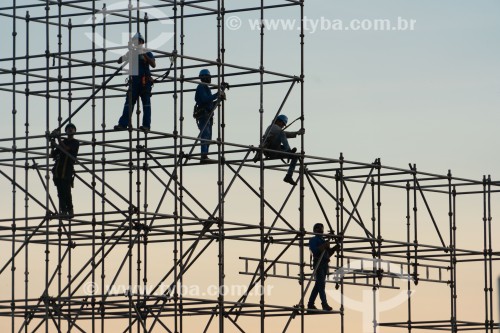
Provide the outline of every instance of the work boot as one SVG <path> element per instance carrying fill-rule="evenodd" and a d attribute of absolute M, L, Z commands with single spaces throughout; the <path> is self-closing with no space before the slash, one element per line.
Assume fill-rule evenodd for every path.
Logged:
<path fill-rule="evenodd" d="M 259 162 L 261 158 L 261 152 L 257 151 L 255 157 L 254 155 L 253 162 L 255 163 Z"/>
<path fill-rule="evenodd" d="M 308 303 L 307 306 L 307 310 L 309 311 L 313 310 L 317 310 L 317 307 L 313 304 Z"/>
<path fill-rule="evenodd" d="M 217 163 L 216 161 L 209 158 L 207 154 L 203 154 L 201 155 L 200 164 L 210 164 Z"/>
<path fill-rule="evenodd" d="M 73 209 L 71 209 L 67 211 L 66 214 L 68 218 L 72 218 L 74 217 L 74 213 Z"/>
<path fill-rule="evenodd" d="M 139 128 L 141 131 L 148 132 L 150 131 L 150 127 L 142 126 L 139 127 Z"/>
<path fill-rule="evenodd" d="M 327 304 L 329 303 L 322 303 L 322 309 L 325 311 L 332 311 L 333 308 L 332 307 Z"/>
<path fill-rule="evenodd" d="M 287 174 L 284 178 L 283 181 L 295 186 L 297 184 L 293 179 L 291 175 Z"/>
<path fill-rule="evenodd" d="M 126 130 L 126 127 L 123 126 L 119 124 L 117 125 L 115 125 L 114 128 L 115 131 L 121 131 Z"/>

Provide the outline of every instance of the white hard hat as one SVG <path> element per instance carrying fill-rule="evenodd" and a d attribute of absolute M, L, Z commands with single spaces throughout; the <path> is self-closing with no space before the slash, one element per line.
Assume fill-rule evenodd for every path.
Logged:
<path fill-rule="evenodd" d="M 145 41 L 140 32 L 137 32 L 132 38 L 132 39 L 136 39 L 143 42 Z"/>

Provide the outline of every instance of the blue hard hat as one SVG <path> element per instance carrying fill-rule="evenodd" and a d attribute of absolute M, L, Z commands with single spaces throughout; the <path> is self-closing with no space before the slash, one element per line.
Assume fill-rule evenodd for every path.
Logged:
<path fill-rule="evenodd" d="M 207 69 L 202 69 L 199 74 L 200 78 L 202 76 L 211 76 L 210 71 Z"/>
<path fill-rule="evenodd" d="M 136 39 L 143 42 L 145 41 L 140 32 L 137 32 L 132 38 L 132 39 Z"/>
<path fill-rule="evenodd" d="M 276 120 L 280 120 L 281 121 L 286 125 L 288 121 L 288 117 L 285 115 L 282 114 L 280 115 L 276 118 Z"/>

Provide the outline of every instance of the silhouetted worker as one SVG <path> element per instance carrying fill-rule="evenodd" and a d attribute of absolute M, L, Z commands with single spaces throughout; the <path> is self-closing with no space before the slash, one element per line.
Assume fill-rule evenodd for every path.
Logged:
<path fill-rule="evenodd" d="M 156 68 L 156 64 L 154 56 L 152 52 L 146 50 L 143 46 L 145 42 L 141 34 L 138 32 L 133 37 L 131 43 L 131 48 L 127 54 L 119 58 L 116 62 L 121 63 L 127 59 L 129 62 L 129 69 L 128 90 L 122 116 L 120 117 L 118 125 L 114 126 L 114 130 L 124 130 L 129 126 L 133 110 L 137 99 L 141 97 L 143 108 L 143 115 L 142 124 L 139 128 L 144 131 L 149 131 L 151 126 L 151 93 L 153 82 L 150 67 Z"/>
<path fill-rule="evenodd" d="M 293 178 L 293 174 L 298 160 L 298 156 L 291 156 L 283 153 L 296 153 L 296 148 L 291 149 L 287 138 L 294 138 L 298 135 L 304 134 L 304 129 L 294 132 L 284 131 L 283 129 L 286 125 L 288 121 L 288 116 L 281 114 L 276 119 L 274 123 L 267 128 L 263 137 L 263 148 L 275 150 L 276 151 L 264 151 L 264 155 L 269 159 L 290 159 L 290 164 L 286 175 L 284 181 L 293 185 L 297 185 Z M 260 155 L 258 152 L 254 158 L 254 162 L 256 162 L 260 159 Z"/>
<path fill-rule="evenodd" d="M 214 162 L 208 158 L 209 146 L 211 144 L 204 140 L 212 140 L 213 112 L 216 106 L 216 101 L 218 98 L 225 99 L 225 94 L 223 91 L 219 91 L 213 95 L 208 85 L 211 83 L 211 75 L 209 69 L 202 69 L 199 74 L 201 82 L 197 87 L 195 95 L 195 99 L 196 103 L 194 116 L 196 120 L 198 128 L 200 132 L 199 136 L 201 140 L 201 158 L 200 162 L 201 164 Z"/>
<path fill-rule="evenodd" d="M 315 283 L 310 295 L 309 301 L 306 308 L 314 310 L 318 308 L 314 305 L 317 296 L 319 294 L 322 304 L 322 309 L 326 311 L 330 311 L 333 309 L 328 304 L 325 291 L 326 283 L 326 278 L 328 274 L 328 264 L 332 255 L 339 249 L 340 245 L 336 245 L 332 248 L 330 248 L 329 242 L 322 237 L 324 230 L 323 224 L 317 223 L 313 226 L 313 231 L 316 235 L 309 240 L 309 248 L 313 255 L 313 264 L 316 270 L 315 275 Z"/>
<path fill-rule="evenodd" d="M 56 185 L 59 201 L 59 211 L 60 215 L 64 215 L 72 218 L 74 215 L 71 188 L 73 187 L 74 171 L 74 160 L 77 157 L 79 148 L 79 141 L 73 138 L 76 131 L 76 126 L 70 123 L 65 126 L 65 133 L 67 134 L 67 138 L 61 140 L 59 131 L 52 132 L 51 144 L 52 148 L 51 155 L 55 162 L 52 171 L 54 184 Z M 57 147 L 55 141 L 57 137 Z"/>

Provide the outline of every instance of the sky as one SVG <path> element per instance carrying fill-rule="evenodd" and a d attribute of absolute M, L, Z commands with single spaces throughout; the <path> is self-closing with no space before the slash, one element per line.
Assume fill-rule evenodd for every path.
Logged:
<path fill-rule="evenodd" d="M 445 175 L 450 169 L 454 176 L 480 180 L 486 174 L 497 180 L 500 157 L 496 154 L 497 126 L 500 120 L 500 19 L 500 4 L 497 0 L 385 1 L 351 0 L 305 1 L 305 15 L 310 25 L 305 34 L 305 152 L 309 155 L 337 158 L 342 153 L 347 160 L 369 163 L 380 157 L 383 165 L 405 168 L 412 162 L 422 171 Z M 259 144 L 259 90 L 255 87 L 229 89 L 225 105 L 226 141 L 241 144 Z M 245 13 L 234 12 L 226 16 L 226 63 L 256 68 L 260 65 L 259 31 L 252 30 L 251 25 L 259 16 L 259 12 Z M 300 43 L 298 30 L 279 27 L 265 31 L 264 63 L 266 70 L 300 76 Z M 185 55 L 215 60 L 217 56 L 217 27 L 214 17 L 208 16 L 185 21 Z M 482 321 L 481 304 L 482 291 L 479 265 L 470 264 L 459 270 L 459 280 L 465 288 L 458 296 L 460 318 Z M 413 301 L 416 319 L 449 319 L 448 288 L 422 285 L 417 286 Z M 476 197 L 460 200 L 460 244 L 480 250 L 482 231 L 481 201 Z M 257 222 L 258 200 L 239 182 L 225 204 L 228 218 L 249 223 Z M 210 208 L 216 205 L 216 167 L 190 169 L 185 180 L 189 189 Z M 406 213 L 401 193 L 388 191 L 384 196 L 385 236 L 401 237 L 401 227 Z M 414 29 L 401 31 L 360 31 L 327 29 L 330 23 L 349 25 L 354 20 L 370 22 L 387 18 L 394 25 L 399 20 L 414 21 Z M 174 126 L 172 94 L 153 95 L 153 130 L 171 132 Z M 245 284 L 250 278 L 240 275 L 243 265 L 238 256 L 255 254 L 259 247 L 230 243 L 226 261 L 228 265 L 227 281 Z M 216 247 L 210 250 L 185 282 L 203 285 L 217 282 L 216 268 Z M 264 122 L 270 122 L 290 86 L 286 83 L 266 87 L 264 94 Z M 295 282 L 269 279 L 268 283 L 275 287 L 270 304 L 296 304 L 298 296 Z M 46 129 L 45 107 L 43 98 L 30 97 L 30 134 L 41 135 Z M 288 188 L 281 181 L 281 175 L 269 174 L 269 200 L 276 204 L 281 203 Z M 312 316 L 305 321 L 308 332 L 324 326 L 338 332 L 339 321 L 336 316 Z M 6 101 L 5 120 L 0 125 L 3 139 L 12 137 L 12 94 L 0 91 L 0 98 Z M 43 53 L 45 40 L 43 26 L 32 23 L 30 33 L 30 53 Z M 108 129 L 115 124 L 121 112 L 123 99 L 119 96 L 107 101 L 105 120 Z M 297 21 L 300 17 L 298 7 L 271 9 L 265 18 Z M 291 120 L 300 116 L 300 95 L 297 84 L 283 110 Z M 193 93 L 185 93 L 185 135 L 196 136 L 196 126 L 191 117 Z M 24 135 L 25 96 L 19 93 L 16 97 L 16 134 Z M 309 192 L 306 202 L 306 229 L 322 217 Z M 91 108 L 88 104 L 74 119 L 81 131 L 91 129 Z M 151 23 L 148 44 L 162 39 L 162 32 L 171 31 L 172 25 Z M 446 226 L 447 198 L 433 197 L 440 225 Z M 170 245 L 152 246 L 151 260 L 161 263 L 171 252 Z M 346 317 L 348 332 L 360 330 L 362 312 L 353 310 Z M 382 313 L 382 320 L 401 320 L 406 310 L 405 304 Z M 12 57 L 12 35 L 3 34 L 0 59 Z M 89 209 L 91 192 L 80 188 L 74 198 L 82 205 L 77 210 Z M 25 55 L 24 21 L 18 21 L 17 55 Z M 225 0 L 228 11 L 243 6 L 258 6 L 259 0 Z M 81 30 L 75 29 L 73 49 L 90 47 L 90 42 Z M 109 41 L 122 46 L 122 27 L 109 26 Z M 13 214 L 10 189 L 0 206 L 6 219 Z M 296 191 L 286 215 L 297 224 L 298 195 Z M 57 126 L 57 101 L 52 101 L 48 129 Z M 236 85 L 247 80 L 258 81 L 258 75 L 228 78 L 228 82 Z M 268 331 L 282 330 L 285 321 L 268 319 Z M 369 296 L 359 289 L 349 287 L 350 297 L 357 301 Z M 423 226 L 423 237 L 430 242 L 435 241 L 430 223 Z M 205 322 L 186 318 L 186 328 L 201 329 Z M 114 175 L 109 178 L 119 191 L 127 191 L 126 184 Z M 164 52 L 172 52 L 174 39 L 169 39 L 157 48 Z M 164 266 L 150 269 L 150 282 L 162 275 Z M 172 84 L 157 84 L 154 93 L 173 90 Z M 56 30 L 51 29 L 50 50 L 57 50 Z M 33 256 L 31 270 L 43 272 L 43 267 L 37 264 L 39 257 Z M 97 126 L 101 123 L 102 105 L 99 100 L 96 104 Z M 384 291 L 381 297 L 391 301 L 399 291 Z M 150 196 L 152 203 L 158 200 L 161 190 L 153 187 Z M 169 67 L 168 58 L 157 57 L 159 68 Z M 45 60 L 30 60 L 30 67 L 45 67 Z M 244 175 L 258 184 L 258 175 L 250 169 Z M 89 69 L 73 68 L 73 75 L 88 74 Z M 199 68 L 186 70 L 186 76 L 196 78 Z M 118 58 L 122 51 L 108 51 L 108 59 Z M 74 24 L 83 23 L 89 17 L 72 17 Z M 1 61 L 0 69 L 11 69 L 12 62 Z M 255 323 L 243 319 L 242 326 L 249 330 Z M 9 19 L 0 16 L 2 26 L 13 25 Z M 236 28 L 229 19 L 240 19 L 241 26 Z M 9 82 L 10 76 L 0 75 L 0 83 Z M 10 283 L 10 277 L 0 276 L 1 284 Z M 62 49 L 69 47 L 64 30 Z M 289 330 L 297 333 L 299 327 L 296 321 Z M 12 186 L 3 178 L 0 184 L 6 188 Z M 122 76 L 113 80 L 114 84 L 123 84 Z M 107 1 L 108 8 L 122 1 Z M 61 113 L 67 115 L 67 105 L 63 103 Z M 194 89 L 194 83 L 186 83 L 186 89 Z M 43 85 L 32 85 L 31 89 L 44 89 Z M 18 206 L 22 207 L 22 195 L 18 194 Z M 87 53 L 78 58 L 89 62 Z M 11 169 L 1 165 L 2 170 L 10 174 Z M 10 147 L 11 142 L 2 142 L 0 146 Z M 43 193 L 35 183 L 32 190 Z M 367 205 L 362 214 L 371 215 Z M 0 248 L 9 252 L 10 243 Z M 75 91 L 75 97 L 89 94 Z M 381 329 L 381 332 L 395 332 L 395 329 Z M 232 332 L 235 326 L 227 325 L 227 331 Z M 298 121 L 290 129 L 299 130 Z M 163 211 L 172 212 L 168 204 Z M 110 261 L 108 271 L 114 271 Z M 33 292 L 38 285 L 33 281 Z M 187 14 L 195 10 L 187 8 Z"/>

